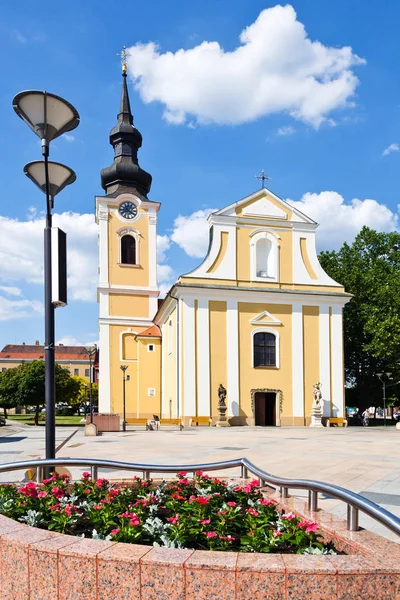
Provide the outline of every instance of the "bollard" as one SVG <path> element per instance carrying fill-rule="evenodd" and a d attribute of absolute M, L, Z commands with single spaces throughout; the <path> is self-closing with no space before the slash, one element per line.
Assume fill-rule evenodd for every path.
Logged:
<path fill-rule="evenodd" d="M 359 513 L 358 509 L 353 506 L 348 504 L 347 507 L 347 529 L 351 531 L 358 531 L 359 529 Z"/>
<path fill-rule="evenodd" d="M 287 487 L 282 486 L 280 489 L 280 494 L 282 498 L 288 498 L 289 496 L 289 491 Z"/>
<path fill-rule="evenodd" d="M 318 510 L 318 492 L 309 489 L 308 494 L 308 510 L 312 512 L 314 512 Z"/>

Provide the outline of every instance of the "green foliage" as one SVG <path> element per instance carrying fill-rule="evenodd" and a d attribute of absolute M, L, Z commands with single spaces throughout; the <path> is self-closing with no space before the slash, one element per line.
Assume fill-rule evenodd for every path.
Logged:
<path fill-rule="evenodd" d="M 89 473 L 83 473 L 82 480 L 71 484 L 68 475 L 53 475 L 40 486 L 32 482 L 24 484 L 0 486 L 0 513 L 29 525 L 69 534 L 123 542 L 178 548 L 250 552 L 323 553 L 336 553 L 323 544 L 317 523 L 303 519 L 292 513 L 282 513 L 278 510 L 276 501 L 262 495 L 256 480 L 244 485 L 230 484 L 197 471 L 193 478 L 188 479 L 185 472 L 178 473 L 176 480 L 155 486 L 152 481 L 135 478 L 132 483 L 114 484 L 103 478 L 93 481 Z"/>
<path fill-rule="evenodd" d="M 352 245 L 345 243 L 338 252 L 322 252 L 319 257 L 322 266 L 329 275 L 344 286 L 347 292 L 353 294 L 353 299 L 344 307 L 344 345 L 346 380 L 350 388 L 347 401 L 348 405 L 357 405 L 361 407 L 381 402 L 381 384 L 375 373 L 390 371 L 395 378 L 399 375 L 400 347 L 400 234 L 396 232 L 388 233 L 380 233 L 364 227 L 355 239 Z M 397 394 L 397 387 L 392 391 Z"/>
<path fill-rule="evenodd" d="M 19 367 L 13 368 L 0 373 L 0 406 L 3 408 L 5 416 L 7 409 L 14 408 L 18 405 L 19 401 L 18 389 L 19 387 L 19 380 L 22 368 L 20 365 Z"/>

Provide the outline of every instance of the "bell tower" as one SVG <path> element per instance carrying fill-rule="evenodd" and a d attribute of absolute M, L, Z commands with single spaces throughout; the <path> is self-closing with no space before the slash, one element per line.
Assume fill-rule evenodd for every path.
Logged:
<path fill-rule="evenodd" d="M 156 264 L 156 235 L 157 213 L 161 205 L 148 199 L 152 178 L 138 163 L 138 151 L 142 144 L 142 136 L 135 126 L 131 110 L 127 84 L 126 49 L 122 53 L 122 93 L 117 123 L 110 133 L 110 143 L 115 151 L 112 165 L 101 170 L 101 183 L 106 195 L 96 197 L 96 220 L 99 226 L 99 284 L 98 288 L 100 348 L 99 383 L 99 412 L 123 414 L 121 382 L 122 378 L 121 365 L 128 365 L 129 385 L 129 414 L 139 413 L 139 389 L 138 342 L 143 335 L 152 335 L 154 329 L 152 320 L 157 311 L 158 295 Z"/>

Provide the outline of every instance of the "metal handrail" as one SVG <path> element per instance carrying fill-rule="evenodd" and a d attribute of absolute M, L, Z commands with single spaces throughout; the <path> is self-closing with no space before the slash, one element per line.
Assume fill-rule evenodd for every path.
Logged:
<path fill-rule="evenodd" d="M 347 530 L 358 531 L 358 512 L 362 512 L 379 522 L 398 535 L 400 535 L 400 518 L 373 502 L 347 489 L 334 485 L 314 480 L 291 479 L 274 476 L 259 468 L 245 458 L 241 458 L 211 463 L 206 463 L 175 465 L 162 465 L 131 463 L 99 459 L 69 458 L 57 458 L 23 461 L 0 465 L 0 473 L 8 472 L 25 469 L 37 468 L 37 481 L 40 482 L 45 468 L 50 467 L 65 466 L 90 467 L 93 477 L 98 478 L 98 468 L 141 472 L 145 478 L 149 478 L 152 473 L 176 473 L 180 471 L 193 472 L 200 470 L 205 471 L 216 471 L 224 469 L 241 468 L 241 478 L 247 478 L 249 472 L 259 478 L 260 486 L 269 485 L 279 489 L 282 497 L 287 498 L 289 489 L 303 489 L 308 491 L 308 510 L 313 511 L 318 511 L 318 494 L 322 493 L 347 503 Z"/>

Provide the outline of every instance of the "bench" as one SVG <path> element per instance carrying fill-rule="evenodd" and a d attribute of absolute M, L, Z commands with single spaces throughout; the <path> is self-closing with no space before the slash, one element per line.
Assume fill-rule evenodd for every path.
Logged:
<path fill-rule="evenodd" d="M 184 426 L 180 418 L 163 418 L 158 421 L 155 421 L 157 428 L 157 430 L 160 426 L 167 425 L 174 425 L 179 426 L 180 431 L 184 430 Z"/>
<path fill-rule="evenodd" d="M 347 427 L 348 425 L 348 421 L 342 417 L 329 417 L 327 420 L 327 427 L 329 427 L 332 425 Z"/>
<path fill-rule="evenodd" d="M 150 429 L 149 428 L 148 419 L 144 418 L 134 418 L 129 417 L 127 418 L 126 419 L 126 423 L 130 425 L 134 425 L 145 426 L 146 430 Z"/>
<path fill-rule="evenodd" d="M 194 423 L 198 426 L 201 424 L 212 427 L 212 420 L 210 417 L 202 416 L 192 416 L 194 417 L 189 417 L 189 427 L 193 426 Z"/>

